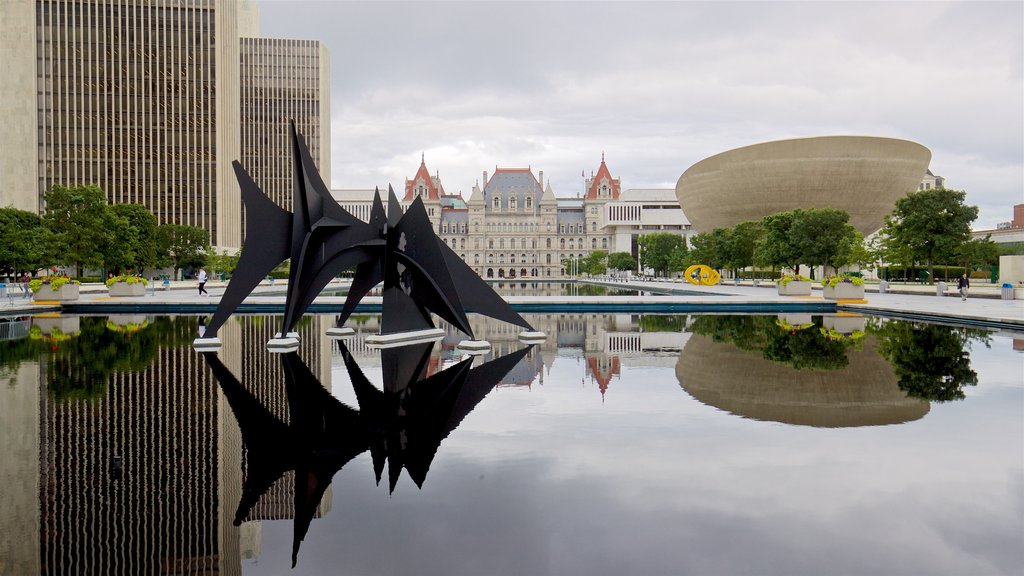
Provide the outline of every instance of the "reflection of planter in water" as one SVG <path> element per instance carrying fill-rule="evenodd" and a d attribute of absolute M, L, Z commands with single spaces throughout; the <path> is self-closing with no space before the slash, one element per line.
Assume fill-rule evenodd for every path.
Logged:
<path fill-rule="evenodd" d="M 856 331 L 864 331 L 866 327 L 866 317 L 858 315 L 847 316 L 845 315 L 838 315 L 834 316 L 823 316 L 823 324 L 824 328 L 836 331 L 841 334 L 851 334 Z"/>
<path fill-rule="evenodd" d="M 109 285 L 108 287 L 109 296 L 114 297 L 136 297 L 145 296 L 146 292 L 146 285 L 141 282 L 130 283 L 124 282 L 116 282 Z"/>
<path fill-rule="evenodd" d="M 894 424 L 920 419 L 930 410 L 930 404 L 926 401 L 907 397 L 899 388 L 892 367 L 878 354 L 873 337 L 866 338 L 861 349 L 848 351 L 849 364 L 844 368 L 830 371 L 793 369 L 783 364 L 764 359 L 759 351 L 744 351 L 729 343 L 716 343 L 709 337 L 693 334 L 680 354 L 676 367 L 677 378 L 684 390 L 700 402 L 746 418 L 819 427 L 849 427 Z"/>
<path fill-rule="evenodd" d="M 33 301 L 73 301 L 79 299 L 79 284 L 72 282 L 68 282 L 56 290 L 51 289 L 50 285 L 45 283 L 33 294 Z"/>
<path fill-rule="evenodd" d="M 777 316 L 778 320 L 777 324 L 784 329 L 789 330 L 798 330 L 810 327 L 813 323 L 812 315 L 809 313 L 790 313 L 786 314 L 780 314 Z"/>
<path fill-rule="evenodd" d="M 108 318 L 106 325 L 107 329 L 117 332 L 125 332 L 127 333 L 140 331 L 148 326 L 150 322 L 148 317 L 144 315 L 113 315 Z"/>
<path fill-rule="evenodd" d="M 80 318 L 77 316 L 68 316 L 56 315 L 54 316 L 37 316 L 32 318 L 32 325 L 39 328 L 43 335 L 48 336 L 52 334 L 54 329 L 65 335 L 74 335 L 80 332 Z"/>
<path fill-rule="evenodd" d="M 784 285 L 780 281 L 777 285 L 777 290 L 779 295 L 790 296 L 805 296 L 811 294 L 812 284 L 810 281 L 798 281 L 794 280 Z"/>
<path fill-rule="evenodd" d="M 864 288 L 863 284 L 858 286 L 848 282 L 839 282 L 833 287 L 827 285 L 823 286 L 823 298 L 831 300 L 859 300 L 864 298 Z"/>

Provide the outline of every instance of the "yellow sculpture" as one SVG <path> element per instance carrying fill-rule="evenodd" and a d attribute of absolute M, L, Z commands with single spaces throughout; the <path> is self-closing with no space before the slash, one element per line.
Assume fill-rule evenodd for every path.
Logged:
<path fill-rule="evenodd" d="M 706 265 L 700 264 L 689 266 L 684 273 L 686 280 L 691 283 L 697 285 L 706 285 L 710 286 L 715 285 L 720 281 L 720 274 L 715 270 Z"/>

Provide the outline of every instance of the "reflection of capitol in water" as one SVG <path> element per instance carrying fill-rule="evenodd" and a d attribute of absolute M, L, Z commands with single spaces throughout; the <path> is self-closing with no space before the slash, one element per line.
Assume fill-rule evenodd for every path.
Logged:
<path fill-rule="evenodd" d="M 860 348 L 847 350 L 848 365 L 832 370 L 796 369 L 784 364 L 765 359 L 760 351 L 743 350 L 729 342 L 717 342 L 710 336 L 692 334 L 678 357 L 676 376 L 682 388 L 698 401 L 744 418 L 818 427 L 849 427 L 897 424 L 920 419 L 930 411 L 929 401 L 910 397 L 899 388 L 892 366 L 877 351 L 877 341 L 871 335 L 865 338 Z"/>
<path fill-rule="evenodd" d="M 119 371 L 110 376 L 102 395 L 89 399 L 64 398 L 58 401 L 47 391 L 47 383 L 74 376 L 63 372 L 80 369 L 71 362 L 22 362 L 14 375 L 19 385 L 0 389 L 0 457 L 4 461 L 0 508 L 0 574 L 240 574 L 240 559 L 259 551 L 259 522 L 250 522 L 236 528 L 231 521 L 240 493 L 243 450 L 237 424 L 201 356 L 186 345 L 193 335 L 189 330 L 181 346 L 161 346 L 150 364 L 139 372 Z M 279 365 L 259 352 L 276 326 L 273 318 L 241 317 L 226 328 L 222 359 L 252 381 L 254 394 L 260 395 L 273 410 L 285 405 Z M 301 328 L 304 346 L 300 353 L 322 372 L 329 367 L 329 352 L 321 350 L 324 321 L 315 317 Z M 289 518 L 292 514 L 290 501 L 276 485 L 255 508 L 251 519 Z"/>
<path fill-rule="evenodd" d="M 545 341 L 533 347 L 525 359 L 499 383 L 498 387 L 531 387 L 534 383 L 543 385 L 546 372 L 551 370 L 556 362 L 583 361 L 587 375 L 603 395 L 613 380 L 619 376 L 623 366 L 671 368 L 689 335 L 682 331 L 685 326 L 685 316 L 644 316 L 621 314 L 527 314 L 526 318 L 536 329 L 548 335 Z M 497 320 L 470 314 L 470 320 L 477 338 L 491 342 L 492 348 L 486 358 L 502 356 L 523 347 L 518 338 L 521 328 Z M 365 345 L 365 337 L 378 332 L 380 316 L 355 316 L 346 324 L 354 329 L 357 335 L 345 340 L 346 345 L 362 366 L 380 366 L 380 352 Z M 441 321 L 446 333 L 441 346 L 434 350 L 430 373 L 451 362 L 457 354 L 456 347 L 464 337 L 460 332 Z M 670 326 L 655 325 L 645 330 L 645 319 L 670 318 L 678 322 Z M 343 372 L 340 356 L 335 347 L 333 364 L 335 372 Z"/>

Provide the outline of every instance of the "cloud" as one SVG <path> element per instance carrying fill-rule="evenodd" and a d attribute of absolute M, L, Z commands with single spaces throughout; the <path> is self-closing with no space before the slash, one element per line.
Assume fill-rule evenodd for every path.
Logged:
<path fill-rule="evenodd" d="M 983 208 L 977 227 L 984 228 L 1010 218 L 1010 205 L 1021 202 L 1024 173 L 1024 115 L 1022 7 L 1021 3 L 529 2 L 261 2 L 261 31 L 264 35 L 320 39 L 329 47 L 332 61 L 332 174 L 335 187 L 366 187 L 390 182 L 398 187 L 415 172 L 422 152 L 449 192 L 468 192 L 483 171 L 498 166 L 530 166 L 543 171 L 558 195 L 571 196 L 583 189 L 579 173 L 596 170 L 602 151 L 626 188 L 672 186 L 686 168 L 707 156 L 736 147 L 779 138 L 833 134 L 860 134 L 907 138 L 933 150 L 932 170 L 969 193 L 967 200 Z M 974 158 L 971 166 L 953 159 Z"/>

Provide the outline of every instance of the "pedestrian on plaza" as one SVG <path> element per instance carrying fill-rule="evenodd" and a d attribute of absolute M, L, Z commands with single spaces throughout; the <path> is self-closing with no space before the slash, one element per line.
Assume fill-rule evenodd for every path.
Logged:
<path fill-rule="evenodd" d="M 208 279 L 207 273 L 204 268 L 200 268 L 198 275 L 198 283 L 199 297 L 204 295 L 209 296 L 209 293 L 205 289 L 205 285 Z"/>
<path fill-rule="evenodd" d="M 961 296 L 962 301 L 966 301 L 967 297 L 968 290 L 970 286 L 970 282 L 966 273 L 964 273 L 958 280 L 958 291 Z"/>
<path fill-rule="evenodd" d="M 22 276 L 20 281 L 24 297 L 29 297 L 31 292 L 30 289 L 30 276 L 26 271 Z"/>

